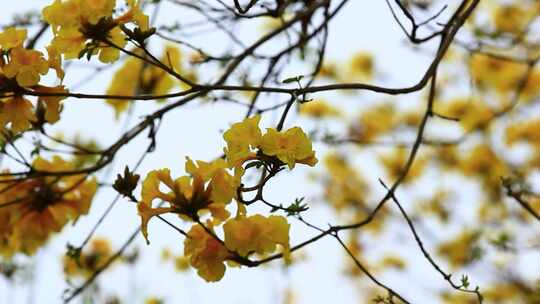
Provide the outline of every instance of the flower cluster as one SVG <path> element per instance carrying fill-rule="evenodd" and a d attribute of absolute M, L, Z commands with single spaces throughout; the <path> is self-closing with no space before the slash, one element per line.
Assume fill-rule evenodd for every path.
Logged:
<path fill-rule="evenodd" d="M 137 208 L 142 221 L 142 232 L 148 242 L 148 223 L 151 218 L 166 213 L 175 213 L 185 220 L 195 222 L 187 234 L 184 244 L 184 255 L 202 278 L 208 281 L 218 281 L 224 276 L 227 261 L 231 265 L 241 263 L 252 254 L 265 255 L 275 252 L 279 245 L 285 258 L 289 257 L 289 224 L 284 216 L 273 215 L 268 217 L 258 214 L 247 216 L 244 202 L 239 195 L 243 190 L 241 181 L 247 169 L 254 167 L 247 163 L 252 161 L 264 164 L 264 168 L 271 167 L 278 171 L 285 165 L 292 169 L 298 163 L 307 164 L 313 166 L 317 161 L 311 142 L 305 133 L 298 126 L 282 132 L 269 127 L 263 136 L 259 126 L 260 116 L 256 116 L 234 124 L 223 135 L 227 145 L 225 149 L 225 159 L 218 159 L 211 162 L 193 161 L 188 158 L 185 164 L 187 175 L 172 179 L 169 169 L 162 169 L 149 172 L 143 182 L 141 193 L 141 199 L 138 203 Z M 237 215 L 231 219 L 227 207 L 234 198 L 237 202 Z M 214 228 L 222 225 L 224 240 L 220 239 Z M 211 214 L 204 225 L 201 218 L 207 213 Z M 165 206 L 152 206 L 155 200 L 161 201 Z"/>
<path fill-rule="evenodd" d="M 141 194 L 142 198 L 138 205 L 138 212 L 142 220 L 142 232 L 148 242 L 147 223 L 153 217 L 162 214 L 171 212 L 179 214 L 185 219 L 198 220 L 201 212 L 209 211 L 215 220 L 225 220 L 231 215 L 225 208 L 235 195 L 236 188 L 240 185 L 239 169 L 233 176 L 226 171 L 226 162 L 220 159 L 212 162 L 197 161 L 197 165 L 188 157 L 185 168 L 189 175 L 183 176 L 173 180 L 168 169 L 163 169 L 151 171 L 144 180 Z M 152 202 L 157 199 L 167 203 L 169 207 L 153 207 Z M 159 188 L 162 184 L 168 191 L 163 191 Z"/>
<path fill-rule="evenodd" d="M 15 253 L 20 252 L 30 255 L 46 242 L 50 235 L 60 231 L 68 222 L 77 220 L 80 215 L 87 214 L 93 197 L 97 188 L 97 183 L 95 179 L 89 179 L 86 175 L 56 176 L 43 177 L 39 176 L 27 178 L 21 181 L 2 181 L 0 192 L 0 242 L 0 254 L 6 257 L 10 257 Z M 58 173 L 66 171 L 73 170 L 73 164 L 55 155 L 51 161 L 40 157 L 36 158 L 31 165 L 40 172 L 54 172 Z"/>
<path fill-rule="evenodd" d="M 116 71 L 114 75 L 107 91 L 107 95 L 117 95 L 128 96 L 140 94 L 147 94 L 160 95 L 168 93 L 179 82 L 171 75 L 164 70 L 153 65 L 143 63 L 139 58 L 129 57 L 124 63 L 122 67 Z M 160 61 L 169 63 L 169 67 L 178 72 L 182 70 L 182 55 L 179 48 L 171 45 L 164 48 Z M 129 100 L 121 99 L 108 98 L 107 103 L 113 107 L 117 118 L 128 108 Z M 140 56 L 144 57 L 143 51 L 139 50 L 133 51 Z M 193 72 L 190 77 L 195 78 Z"/>
<path fill-rule="evenodd" d="M 149 18 L 141 12 L 139 0 L 128 0 L 129 10 L 121 16 L 113 18 L 113 12 L 116 6 L 116 0 L 70 0 L 66 1 L 56 0 L 51 4 L 43 9 L 43 18 L 51 26 L 54 36 L 50 48 L 59 54 L 63 54 L 66 59 L 78 58 L 85 54 L 89 57 L 98 54 L 100 62 L 109 63 L 116 61 L 119 57 L 119 49 L 126 45 L 126 35 L 120 26 L 130 23 L 137 25 L 140 32 L 149 31 Z"/>
<path fill-rule="evenodd" d="M 282 163 L 287 164 L 290 169 L 293 169 L 296 163 L 301 163 L 313 166 L 317 163 L 311 142 L 305 133 L 298 127 L 294 127 L 283 132 L 278 131 L 272 128 L 268 128 L 266 133 L 263 135 L 258 125 L 260 120 L 260 116 L 255 116 L 238 123 L 233 124 L 231 128 L 225 132 L 223 136 L 227 143 L 227 146 L 224 151 L 230 166 L 239 167 L 245 162 L 263 156 L 273 157 Z"/>
<path fill-rule="evenodd" d="M 289 225 L 284 217 L 278 216 L 271 216 L 267 217 L 257 214 L 249 217 L 241 216 L 230 220 L 223 226 L 225 237 L 225 243 L 229 249 L 239 253 L 242 257 L 254 252 L 261 255 L 274 252 L 278 244 L 287 249 L 289 245 Z"/>
<path fill-rule="evenodd" d="M 49 59 L 45 59 L 40 51 L 25 49 L 23 45 L 27 37 L 26 29 L 9 28 L 0 33 L 0 94 L 4 95 L 0 99 L 0 131 L 8 130 L 15 134 L 29 129 L 33 124 L 52 123 L 58 121 L 61 108 L 60 101 L 65 98 L 60 95 L 67 93 L 66 89 L 62 86 L 51 87 L 40 85 L 41 76 L 46 75 L 50 69 L 55 69 L 59 78 L 63 77 L 63 72 L 60 65 L 60 59 L 53 53 L 49 52 Z M 42 94 L 34 104 L 23 95 L 24 91 L 32 91 L 38 95 Z M 56 92 L 59 96 L 49 96 Z"/>

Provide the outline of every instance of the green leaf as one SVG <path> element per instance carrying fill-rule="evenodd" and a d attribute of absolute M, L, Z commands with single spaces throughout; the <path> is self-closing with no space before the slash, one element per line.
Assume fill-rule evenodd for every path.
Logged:
<path fill-rule="evenodd" d="M 307 204 L 302 203 L 305 198 L 306 197 L 302 197 L 300 198 L 296 198 L 294 203 L 285 208 L 286 213 L 287 211 L 287 216 L 290 216 L 300 214 L 300 213 L 308 210 L 309 208 Z"/>
<path fill-rule="evenodd" d="M 461 285 L 466 288 L 468 288 L 470 285 L 469 279 L 467 275 L 462 275 L 461 280 Z"/>
<path fill-rule="evenodd" d="M 299 75 L 299 76 L 292 77 L 284 79 L 282 82 L 283 83 L 287 84 L 289 83 L 298 82 L 304 77 L 303 75 Z"/>

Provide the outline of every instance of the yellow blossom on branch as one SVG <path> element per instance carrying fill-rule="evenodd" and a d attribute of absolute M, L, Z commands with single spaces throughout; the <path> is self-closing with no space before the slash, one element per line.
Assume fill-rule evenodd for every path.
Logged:
<path fill-rule="evenodd" d="M 60 118 L 60 112 L 62 107 L 60 102 L 66 97 L 58 96 L 40 96 L 38 99 L 38 103 L 41 103 L 41 106 L 45 108 L 43 113 L 45 121 L 52 123 L 50 124 L 57 122 Z M 48 87 L 39 85 L 35 87 L 35 91 L 39 93 L 58 94 L 64 94 L 68 93 L 67 89 L 62 85 L 54 87 Z"/>
<path fill-rule="evenodd" d="M 258 115 L 245 119 L 244 121 L 233 124 L 223 135 L 223 137 L 227 143 L 227 148 L 225 148 L 225 152 L 228 161 L 231 166 L 237 166 L 242 164 L 246 160 L 256 155 L 251 150 L 256 148 L 260 145 L 262 137 L 261 131 L 258 125 L 261 117 Z"/>
<path fill-rule="evenodd" d="M 3 182 L 0 197 L 0 205 L 5 205 L 2 211 L 8 213 L 0 216 L 6 217 L 11 229 L 6 235 L 0 232 L 0 236 L 5 240 L 0 245 L 0 253 L 9 256 L 14 253 L 19 252 L 31 255 L 46 242 L 50 235 L 60 231 L 69 221 L 75 221 L 82 215 L 87 214 L 93 197 L 97 188 L 97 183 L 94 178 L 90 179 L 85 175 L 73 175 L 60 177 L 54 176 L 28 178 L 23 181 Z M 50 161 L 38 156 L 31 165 L 37 170 L 45 172 L 63 172 L 75 169 L 72 163 L 67 161 L 55 155 Z"/>
<path fill-rule="evenodd" d="M 201 225 L 195 223 L 190 230 L 184 242 L 184 255 L 189 258 L 190 265 L 196 269 L 198 274 L 208 282 L 212 282 L 219 281 L 224 275 L 226 268 L 224 263 L 231 255 L 230 253 L 224 245 L 214 237 L 207 232 Z M 211 227 L 207 228 L 212 231 Z"/>
<path fill-rule="evenodd" d="M 9 123 L 9 130 L 14 133 L 18 133 L 26 130 L 30 128 L 32 122 L 36 121 L 36 117 L 32 110 L 33 106 L 30 101 L 21 96 L 14 96 L 16 97 L 0 100 L 0 130 L 7 129 Z"/>
<path fill-rule="evenodd" d="M 300 127 L 294 127 L 283 132 L 278 132 L 277 130 L 269 128 L 266 133 L 262 138 L 261 149 L 265 155 L 276 156 L 281 161 L 288 165 L 289 169 L 293 169 L 296 163 L 306 164 L 313 167 L 317 162 L 314 151 L 312 149 L 312 143 Z"/>
<path fill-rule="evenodd" d="M 49 64 L 44 58 L 42 53 L 38 51 L 25 49 L 21 47 L 17 47 L 10 50 L 10 62 L 2 68 L 4 73 L 8 78 L 16 78 L 17 83 L 21 86 L 32 86 L 38 84 L 40 80 L 40 75 L 46 75 L 49 69 Z"/>
<path fill-rule="evenodd" d="M 140 9 L 138 1 L 129 1 L 131 8 L 127 13 L 115 19 L 113 17 L 113 12 L 116 6 L 116 0 L 70 0 L 66 1 L 55 0 L 55 2 L 43 9 L 43 19 L 50 24 L 54 35 L 50 46 L 69 59 L 81 57 L 84 53 L 89 57 L 99 53 L 99 60 L 104 63 L 110 63 L 116 61 L 119 57 L 119 48 L 123 48 L 127 42 L 126 36 L 120 28 L 121 24 L 134 23 L 139 26 L 139 30 L 148 31 L 148 17 L 144 15 Z"/>
<path fill-rule="evenodd" d="M 191 175 L 172 179 L 169 169 L 164 169 L 151 171 L 144 180 L 141 193 L 142 199 L 138 204 L 138 211 L 142 221 L 142 232 L 148 242 L 147 224 L 149 220 L 156 215 L 167 213 L 176 213 L 186 219 L 197 220 L 201 211 L 210 211 L 215 221 L 222 221 L 231 216 L 225 207 L 236 196 L 236 190 L 239 186 L 242 170 L 237 170 L 233 176 L 226 171 L 226 161 L 219 159 L 212 162 L 197 161 L 195 164 L 189 157 L 186 162 L 186 171 Z M 156 198 L 168 203 L 168 207 L 153 208 L 152 203 Z M 167 191 L 159 189 L 162 184 Z"/>
<path fill-rule="evenodd" d="M 296 162 L 313 166 L 318 162 L 312 149 L 312 143 L 305 133 L 297 126 L 282 132 L 272 128 L 267 128 L 267 132 L 263 135 L 258 125 L 260 121 L 260 116 L 256 115 L 241 122 L 233 124 L 230 129 L 225 132 L 223 137 L 228 144 L 224 151 L 230 167 L 239 167 L 246 161 L 257 158 L 259 156 L 255 150 L 257 149 L 265 155 L 270 157 L 274 156 L 280 161 L 288 165 L 290 169 L 294 168 Z"/>
<path fill-rule="evenodd" d="M 23 44 L 27 36 L 27 29 L 18 29 L 12 27 L 7 29 L 0 33 L 0 49 L 6 51 L 16 47 L 22 47 Z"/>
<path fill-rule="evenodd" d="M 107 95 L 113 95 L 130 96 L 138 94 L 145 94 L 160 95 L 168 93 L 179 82 L 164 70 L 152 65 L 146 65 L 138 58 L 130 57 L 124 62 L 123 66 L 118 69 L 114 75 L 107 91 Z M 167 46 L 159 61 L 169 64 L 177 72 L 181 70 L 181 55 L 179 47 Z M 130 100 L 109 98 L 106 102 L 114 108 L 116 119 L 128 108 Z M 135 50 L 132 52 L 144 57 L 144 53 L 140 50 Z"/>
<path fill-rule="evenodd" d="M 276 249 L 276 245 L 281 245 L 286 251 L 289 247 L 289 230 L 290 226 L 287 222 L 286 218 L 274 215 L 267 217 L 258 214 L 248 217 L 242 216 L 237 218 L 231 219 L 225 223 L 223 227 L 225 235 L 225 244 L 227 248 L 238 253 L 242 256 L 246 256 L 251 253 L 265 254 L 274 252 Z"/>
<path fill-rule="evenodd" d="M 66 97 L 58 96 L 39 96 L 36 109 L 31 101 L 20 95 L 16 95 L 8 98 L 0 98 L 0 130 L 9 130 L 15 134 L 28 130 L 33 123 L 37 123 L 42 118 L 43 122 L 54 123 L 58 121 L 60 117 L 61 105 L 61 101 Z M 32 88 L 36 93 L 56 94 L 54 93 L 64 94 L 68 92 L 63 86 L 49 87 L 37 85 Z"/>

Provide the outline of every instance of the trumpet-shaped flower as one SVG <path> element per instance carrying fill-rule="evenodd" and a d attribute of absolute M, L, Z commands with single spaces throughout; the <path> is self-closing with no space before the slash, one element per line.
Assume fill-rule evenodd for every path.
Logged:
<path fill-rule="evenodd" d="M 288 165 L 290 169 L 294 169 L 295 163 L 301 163 L 313 166 L 317 163 L 314 150 L 313 152 L 311 142 L 305 133 L 299 127 L 295 127 L 283 132 L 278 132 L 277 130 L 269 128 L 266 133 L 262 138 L 261 148 L 264 154 L 271 156 L 276 156 L 281 161 Z"/>
<path fill-rule="evenodd" d="M 40 75 L 46 75 L 49 69 L 49 64 L 44 58 L 42 53 L 38 51 L 25 49 L 21 47 L 17 47 L 10 50 L 10 61 L 3 69 L 4 74 L 9 78 L 15 77 L 17 82 L 21 86 L 32 86 L 38 84 L 40 79 Z"/>
<path fill-rule="evenodd" d="M 14 96 L 16 97 L 5 99 L 0 101 L 0 129 L 5 129 L 9 123 L 10 127 L 10 131 L 14 133 L 18 133 L 29 129 L 31 125 L 31 122 L 36 121 L 35 113 L 32 110 L 33 107 L 30 101 L 21 96 Z"/>
<path fill-rule="evenodd" d="M 194 162 L 188 158 L 186 162 L 186 171 L 191 175 L 180 177 L 173 181 L 169 169 L 164 169 L 151 171 L 144 180 L 141 194 L 142 198 L 138 205 L 138 211 L 142 221 L 142 232 L 148 242 L 147 226 L 150 219 L 157 215 L 165 213 L 176 213 L 185 219 L 198 220 L 200 211 L 210 211 L 215 221 L 225 221 L 231 214 L 224 208 L 234 197 L 239 186 L 242 170 L 237 170 L 234 176 L 226 172 L 226 163 L 222 160 L 217 160 L 209 163 L 200 161 Z M 168 203 L 168 207 L 153 208 L 152 203 L 156 198 Z"/>
<path fill-rule="evenodd" d="M 27 36 L 27 29 L 18 29 L 11 27 L 0 33 L 0 49 L 5 50 L 9 50 L 16 47 L 22 47 L 23 44 Z"/>
<path fill-rule="evenodd" d="M 188 233 L 188 235 L 184 242 L 184 255 L 189 258 L 191 266 L 197 269 L 197 273 L 204 279 L 209 282 L 219 281 L 224 275 L 226 268 L 224 263 L 231 255 L 225 246 L 219 241 L 207 232 L 202 226 L 197 224 L 192 227 Z M 212 231 L 210 226 L 209 230 Z"/>
<path fill-rule="evenodd" d="M 115 19 L 113 17 L 113 12 L 116 5 L 116 0 L 71 0 L 65 1 L 58 0 L 43 9 L 43 19 L 50 24 L 55 36 L 50 45 L 60 53 L 65 55 L 66 59 L 77 58 L 83 54 L 92 55 L 99 54 L 99 60 L 104 63 L 110 63 L 116 61 L 119 57 L 119 48 L 123 48 L 127 42 L 126 37 L 119 26 L 127 23 L 136 23 L 142 31 L 148 30 L 148 17 L 140 10 L 139 3 L 131 1 L 132 6 L 128 13 Z"/>
<path fill-rule="evenodd" d="M 289 230 L 290 226 L 285 217 L 273 215 L 269 217 L 265 217 L 259 214 L 248 217 L 241 216 L 237 218 L 231 219 L 225 223 L 223 227 L 225 235 L 225 244 L 227 248 L 238 253 L 242 256 L 246 256 L 251 253 L 265 254 L 274 252 L 278 244 L 287 250 L 289 247 Z"/>
<path fill-rule="evenodd" d="M 259 147 L 262 137 L 261 131 L 258 125 L 261 117 L 257 115 L 240 122 L 233 124 L 230 129 L 223 134 L 223 137 L 227 143 L 227 148 L 225 148 L 225 153 L 230 166 L 239 166 L 246 160 L 255 155 L 251 150 Z"/>

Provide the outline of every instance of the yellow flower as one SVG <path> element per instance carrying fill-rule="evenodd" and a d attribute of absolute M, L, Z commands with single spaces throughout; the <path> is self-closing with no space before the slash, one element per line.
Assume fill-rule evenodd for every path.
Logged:
<path fill-rule="evenodd" d="M 480 235 L 476 232 L 472 231 L 464 230 L 454 238 L 439 245 L 437 249 L 437 253 L 445 258 L 449 262 L 451 267 L 454 268 L 465 266 L 473 262 L 475 258 L 477 258 L 476 244 Z"/>
<path fill-rule="evenodd" d="M 49 68 L 55 70 L 56 74 L 59 79 L 63 80 L 65 74 L 62 68 L 62 61 L 61 54 L 55 48 L 51 46 L 47 46 L 46 48 L 48 53 L 48 58 Z"/>
<path fill-rule="evenodd" d="M 495 114 L 493 110 L 487 105 L 485 101 L 466 98 L 456 98 L 448 103 L 440 105 L 438 103 L 434 111 L 449 117 L 458 118 L 460 124 L 464 130 L 468 131 L 485 128 Z"/>
<path fill-rule="evenodd" d="M 375 138 L 393 130 L 399 122 L 396 109 L 394 105 L 389 103 L 385 103 L 373 107 L 361 113 L 358 123 L 354 123 L 350 128 L 349 132 L 351 137 L 360 141 L 369 141 L 375 139 Z"/>
<path fill-rule="evenodd" d="M 503 160 L 501 160 L 492 148 L 483 144 L 479 144 L 471 150 L 460 162 L 459 167 L 465 176 L 491 176 L 492 179 L 497 180 L 506 174 L 508 170 Z"/>
<path fill-rule="evenodd" d="M 42 12 L 43 19 L 52 26 L 54 34 L 56 34 L 59 28 L 75 27 L 79 27 L 85 23 L 96 24 L 101 18 L 111 16 L 114 8 L 116 4 L 116 0 L 70 0 L 66 1 L 56 0 L 54 3 L 44 8 Z"/>
<path fill-rule="evenodd" d="M 189 269 L 189 259 L 183 256 L 178 256 L 174 258 L 174 265 L 176 270 L 181 272 Z"/>
<path fill-rule="evenodd" d="M 66 97 L 58 96 L 40 96 L 38 99 L 38 103 L 45 107 L 44 117 L 46 121 L 52 124 L 58 121 L 60 117 L 61 106 L 60 102 Z M 35 87 L 35 92 L 48 93 L 68 93 L 67 89 L 62 85 L 54 87 L 48 87 L 39 85 Z"/>
<path fill-rule="evenodd" d="M 511 124 L 506 130 L 506 143 L 511 145 L 519 141 L 527 143 L 536 147 L 540 147 L 540 133 L 537 131 L 540 130 L 540 119 L 531 119 L 533 120 L 519 122 Z"/>
<path fill-rule="evenodd" d="M 351 167 L 345 158 L 340 155 L 334 153 L 330 153 L 325 156 L 324 163 L 328 171 L 327 177 L 328 179 L 325 184 L 325 191 L 324 195 L 328 202 L 332 203 L 333 207 L 339 210 L 345 207 L 351 207 L 363 210 L 367 208 L 365 201 L 368 193 L 368 188 L 364 178 L 360 175 L 358 171 Z"/>
<path fill-rule="evenodd" d="M 379 157 L 379 160 L 386 171 L 389 178 L 394 181 L 401 175 L 409 156 L 408 150 L 404 149 L 395 149 L 392 153 L 384 154 Z M 420 177 L 424 171 L 427 165 L 427 159 L 424 157 L 417 157 L 409 170 L 406 178 L 403 182 L 410 182 Z"/>
<path fill-rule="evenodd" d="M 66 59 L 71 59 L 78 58 L 79 54 L 85 47 L 86 37 L 76 28 L 61 28 L 51 42 L 51 48 L 64 55 Z"/>
<path fill-rule="evenodd" d="M 173 180 L 168 169 L 155 170 L 150 172 L 144 180 L 142 188 L 142 200 L 138 205 L 138 213 L 141 217 L 142 223 L 142 232 L 148 242 L 147 224 L 150 219 L 154 216 L 165 213 L 173 212 L 188 220 L 198 219 L 200 211 L 209 211 L 216 222 L 227 220 L 230 215 L 225 206 L 235 197 L 236 191 L 240 184 L 240 180 L 243 170 L 236 170 L 235 175 L 230 175 L 226 170 L 226 161 L 219 159 L 210 163 L 201 161 L 194 162 L 188 158 L 185 167 L 190 176 L 183 176 Z M 169 204 L 169 207 L 153 208 L 152 201 L 156 199 L 160 199 Z M 161 183 L 169 190 L 165 193 L 160 188 Z"/>
<path fill-rule="evenodd" d="M 116 27 L 110 31 L 108 40 L 117 47 L 112 47 L 103 42 L 99 48 L 99 60 L 104 63 L 111 63 L 119 59 L 120 50 L 116 48 L 118 47 L 123 48 L 127 43 L 127 42 L 123 33 L 119 27 Z"/>
<path fill-rule="evenodd" d="M 153 94 L 157 95 L 166 94 L 180 82 L 167 72 L 160 68 L 151 65 L 147 65 L 144 70 L 142 77 L 141 89 L 143 93 Z M 178 73 L 182 70 L 182 55 L 179 48 L 172 45 L 165 46 L 165 48 L 159 60 Z"/>
<path fill-rule="evenodd" d="M 38 110 L 35 111 L 31 102 L 20 95 L 17 95 L 11 98 L 0 99 L 0 130 L 6 128 L 9 123 L 10 132 L 17 133 L 22 132 L 27 130 L 31 127 L 31 123 L 38 122 L 37 114 L 43 115 L 43 119 L 50 123 L 54 123 L 59 120 L 59 114 L 61 110 L 61 101 L 65 97 L 51 96 L 40 96 L 38 99 Z M 51 87 L 37 85 L 32 88 L 39 93 L 66 93 L 67 91 L 63 86 Z"/>
<path fill-rule="evenodd" d="M 136 23 L 143 32 L 149 29 L 149 17 L 147 16 L 141 11 L 140 6 L 141 1 L 137 0 L 127 0 L 128 5 L 130 6 L 130 10 L 123 15 L 115 19 L 118 23 L 122 24 L 130 22 Z"/>
<path fill-rule="evenodd" d="M 67 277 L 78 276 L 89 277 L 97 270 L 102 267 L 108 261 L 112 254 L 112 248 L 108 239 L 102 238 L 95 238 L 90 242 L 88 250 L 82 251 L 77 261 L 75 257 L 64 256 L 63 261 L 64 272 Z"/>
<path fill-rule="evenodd" d="M 471 58 L 470 67 L 472 76 L 475 82 L 483 89 L 493 88 L 499 93 L 507 93 L 516 88 L 521 80 L 526 75 L 527 65 L 519 63 L 496 58 L 486 55 L 476 54 Z"/>
<path fill-rule="evenodd" d="M 116 71 L 108 88 L 106 94 L 109 95 L 115 95 L 128 96 L 135 95 L 140 82 L 140 75 L 143 64 L 138 58 L 131 57 L 126 60 L 124 64 L 120 69 Z M 113 107 L 117 119 L 119 118 L 120 114 L 127 110 L 130 101 L 121 99 L 107 99 L 106 102 Z"/>
<path fill-rule="evenodd" d="M 7 65 L 3 67 L 3 71 L 6 76 L 10 78 L 16 77 L 17 83 L 21 86 L 32 86 L 38 84 L 40 80 L 40 74 L 43 75 L 47 74 L 49 67 L 48 62 L 43 58 L 43 54 L 38 51 L 25 49 L 21 47 L 17 47 L 10 50 L 10 61 Z"/>
<path fill-rule="evenodd" d="M 144 304 L 163 304 L 164 302 L 164 301 L 158 298 L 154 297 L 150 297 L 145 300 Z"/>
<path fill-rule="evenodd" d="M 167 207 L 162 207 L 154 208 L 150 206 L 147 202 L 142 201 L 137 204 L 137 208 L 138 214 L 141 218 L 141 231 L 145 239 L 147 244 L 149 244 L 148 233 L 148 224 L 151 218 L 158 215 L 166 213 L 173 212 L 175 208 Z"/>
<path fill-rule="evenodd" d="M 107 91 L 107 95 L 117 95 L 130 96 L 138 94 L 146 94 L 161 95 L 167 93 L 179 82 L 164 70 L 151 65 L 143 65 L 143 62 L 137 58 L 131 57 L 126 60 L 124 64 L 114 75 Z M 181 67 L 181 54 L 179 49 L 173 46 L 166 47 L 160 60 L 167 64 L 170 62 L 172 68 L 178 72 Z M 106 102 L 114 108 L 116 119 L 127 109 L 130 101 L 123 99 L 107 99 Z M 133 51 L 140 56 L 144 56 L 144 53 L 140 50 Z"/>
<path fill-rule="evenodd" d="M 27 29 L 17 29 L 12 27 L 7 29 L 0 33 L 0 50 L 9 50 L 16 47 L 22 47 L 25 40 L 27 36 Z"/>
<path fill-rule="evenodd" d="M 308 116 L 315 118 L 332 117 L 337 117 L 341 116 L 341 112 L 339 110 L 323 100 L 316 100 L 305 103 L 301 104 L 300 109 L 300 114 Z"/>
<path fill-rule="evenodd" d="M 77 28 L 80 24 L 80 19 L 81 9 L 78 1 L 69 1 L 55 0 L 52 4 L 44 8 L 42 11 L 43 20 L 50 24 L 52 28 L 55 35 L 58 34 L 58 30 L 62 27 L 66 28 L 71 27 Z"/>
<path fill-rule="evenodd" d="M 226 268 L 224 263 L 226 259 L 230 257 L 230 254 L 226 247 L 220 242 L 212 236 L 200 225 L 197 224 L 192 226 L 184 242 L 184 255 L 189 258 L 191 266 L 196 269 L 199 276 L 209 282 L 219 281 L 224 275 Z M 207 228 L 212 231 L 212 227 Z"/>
<path fill-rule="evenodd" d="M 258 125 L 260 121 L 261 117 L 257 115 L 240 122 L 233 124 L 230 129 L 226 131 L 223 135 L 224 140 L 227 142 L 227 148 L 224 149 L 228 162 L 230 166 L 239 166 L 246 160 L 255 155 L 251 150 L 259 147 L 262 137 L 261 131 Z"/>
<path fill-rule="evenodd" d="M 319 72 L 317 76 L 324 77 L 332 79 L 336 79 L 338 75 L 338 68 L 336 63 L 334 62 L 325 62 L 321 67 Z"/>
<path fill-rule="evenodd" d="M 6 124 L 10 124 L 10 129 L 12 133 L 17 133 L 28 130 L 30 127 L 32 122 L 36 121 L 36 117 L 32 110 L 32 103 L 28 100 L 20 96 L 16 96 L 10 99 L 2 100 L 0 103 L 0 129 L 6 128 Z"/>
<path fill-rule="evenodd" d="M 496 28 L 498 32 L 511 33 L 516 35 L 521 33 L 525 28 L 530 20 L 531 17 L 534 17 L 534 14 L 532 10 L 528 10 L 520 5 L 505 5 L 497 6 L 493 13 L 492 17 Z"/>
<path fill-rule="evenodd" d="M 508 176 L 510 169 L 504 160 L 500 158 L 490 146 L 483 144 L 478 144 L 477 146 L 473 147 L 469 153 L 462 158 L 458 165 L 459 170 L 466 176 L 475 178 L 479 178 L 483 186 L 483 190 L 489 197 L 492 202 L 500 200 L 501 193 L 501 177 Z"/>
<path fill-rule="evenodd" d="M 246 256 L 251 253 L 265 254 L 274 252 L 278 244 L 287 250 L 289 247 L 289 230 L 290 226 L 285 217 L 272 215 L 268 218 L 258 214 L 250 217 L 242 217 L 231 219 L 225 223 L 223 227 L 225 236 L 225 244 L 227 248 L 238 253 L 242 256 Z"/>
<path fill-rule="evenodd" d="M 233 176 L 226 171 L 227 165 L 223 159 L 218 159 L 212 162 L 197 161 L 197 167 L 191 159 L 187 158 L 186 165 L 186 171 L 193 176 L 198 176 L 205 182 L 209 181 L 208 188 L 210 191 L 210 197 L 209 197 L 213 204 L 228 204 L 236 194 L 236 190 L 240 184 L 240 179 L 243 172 L 242 170 L 235 170 L 235 175 Z"/>
<path fill-rule="evenodd" d="M 98 186 L 95 178 L 89 179 L 84 175 L 73 175 L 59 178 L 55 176 L 30 178 L 3 184 L 5 187 L 0 195 L 0 205 L 15 201 L 18 202 L 5 208 L 10 213 L 9 222 L 12 227 L 7 243 L 0 244 L 0 252 L 11 254 L 15 252 L 21 252 L 29 255 L 34 253 L 38 248 L 44 244 L 52 233 L 59 232 L 68 222 L 77 220 L 80 215 L 87 214 L 93 197 Z M 74 169 L 73 163 L 66 161 L 56 155 L 51 161 L 39 157 L 34 160 L 32 165 L 36 170 L 50 172 L 59 172 Z M 10 249 L 5 250 L 4 246 Z"/>
<path fill-rule="evenodd" d="M 442 298 L 444 304 L 474 304 L 478 303 L 478 302 L 477 298 L 473 295 L 459 293 L 443 292 L 441 295 L 441 300 Z M 482 294 L 484 295 L 484 293 L 482 290 Z"/>
<path fill-rule="evenodd" d="M 88 52 L 85 54 L 92 55 L 99 54 L 99 60 L 104 63 L 110 63 L 116 61 L 119 57 L 119 52 L 118 48 L 123 48 L 127 42 L 124 34 L 120 29 L 119 25 L 133 22 L 138 24 L 142 30 L 148 28 L 148 17 L 143 14 L 139 7 L 138 3 L 129 2 L 135 4 L 127 14 L 117 19 L 113 19 L 113 12 L 116 5 L 116 0 L 70 0 L 66 1 L 56 0 L 54 3 L 44 8 L 42 14 L 45 21 L 50 24 L 54 35 L 51 46 L 61 54 L 65 55 L 67 59 L 77 58 L 83 49 Z M 111 47 L 108 42 L 113 44 L 117 47 Z M 86 45 L 88 40 L 91 40 L 90 44 Z M 92 47 L 85 50 L 85 46 Z"/>
<path fill-rule="evenodd" d="M 377 263 L 379 264 L 374 267 L 381 271 L 382 271 L 390 269 L 394 269 L 400 271 L 405 270 L 405 269 L 407 265 L 406 261 L 404 260 L 400 257 L 396 255 L 388 254 L 387 254 Z"/>
<path fill-rule="evenodd" d="M 84 20 L 84 22 L 88 22 L 92 24 L 96 24 L 101 18 L 111 16 L 116 5 L 116 0 L 79 0 L 75 2 L 79 3 L 82 20 Z"/>
<path fill-rule="evenodd" d="M 317 159 L 315 157 L 315 153 L 312 149 L 312 143 L 300 127 L 294 127 L 284 132 L 279 132 L 274 129 L 268 128 L 266 134 L 262 137 L 261 144 L 261 149 L 265 155 L 276 156 L 281 161 L 288 165 L 290 169 L 294 169 L 295 163 L 301 163 L 313 166 L 317 163 Z"/>
<path fill-rule="evenodd" d="M 373 57 L 371 54 L 363 52 L 358 52 L 351 57 L 348 64 L 348 79 L 355 80 L 359 80 L 363 81 L 371 79 L 373 77 L 374 67 Z"/>
<path fill-rule="evenodd" d="M 165 169 L 155 170 L 149 172 L 143 183 L 141 193 L 143 202 L 151 203 L 154 199 L 158 198 L 164 201 L 170 201 L 174 200 L 174 195 L 162 192 L 159 188 L 160 183 L 164 183 L 171 191 L 175 188 L 175 184 L 172 179 L 170 175 L 170 170 L 166 168 Z"/>

